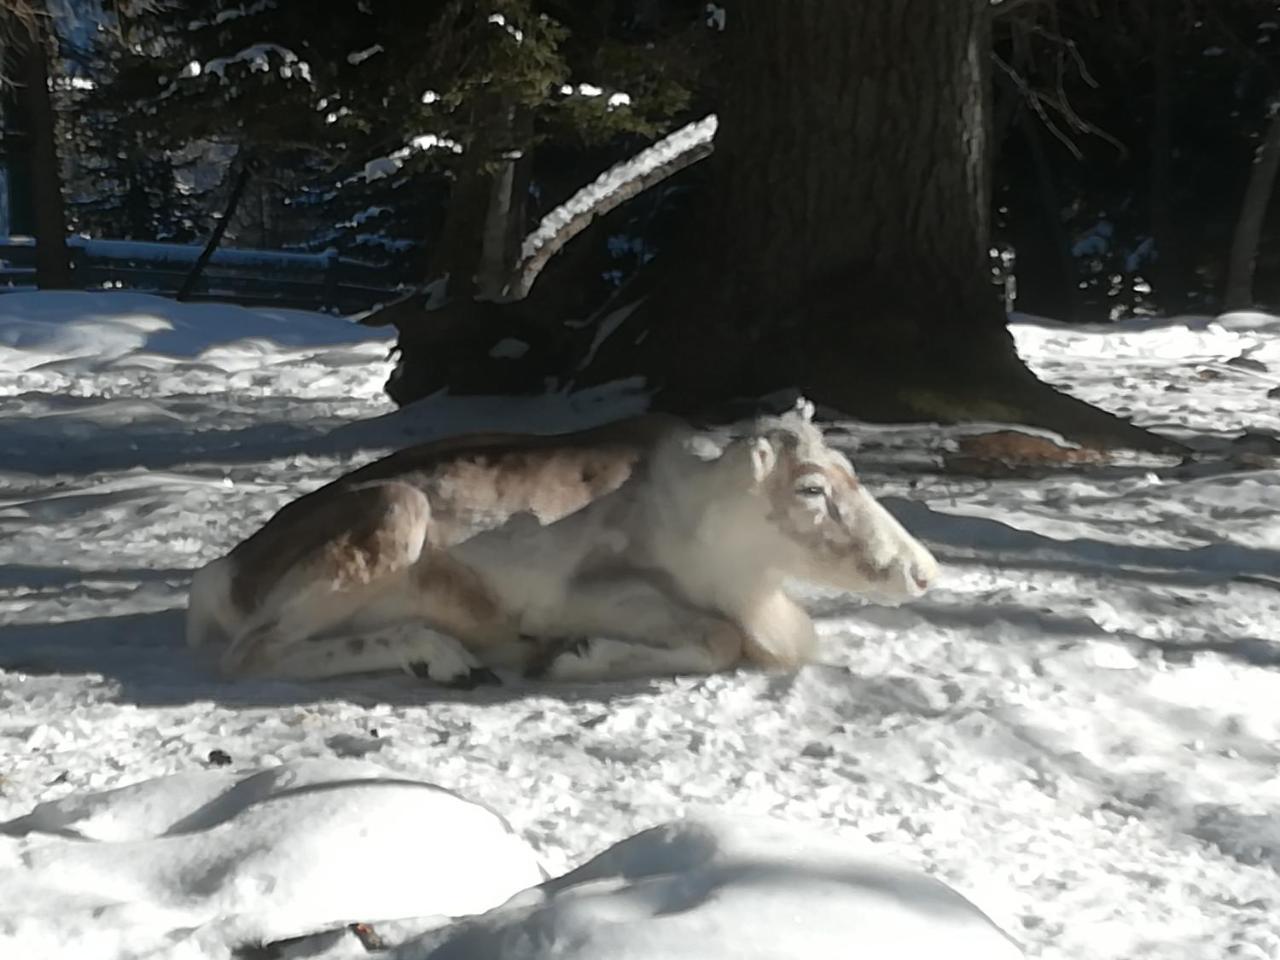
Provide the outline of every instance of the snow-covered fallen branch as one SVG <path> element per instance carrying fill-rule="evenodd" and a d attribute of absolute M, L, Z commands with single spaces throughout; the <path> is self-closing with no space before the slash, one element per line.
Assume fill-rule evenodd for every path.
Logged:
<path fill-rule="evenodd" d="M 717 123 L 716 115 L 710 115 L 678 129 L 632 158 L 613 166 L 544 217 L 537 228 L 524 239 L 520 260 L 507 293 L 507 300 L 519 300 L 527 296 L 536 278 L 548 261 L 597 217 L 606 214 L 630 199 L 711 154 Z"/>

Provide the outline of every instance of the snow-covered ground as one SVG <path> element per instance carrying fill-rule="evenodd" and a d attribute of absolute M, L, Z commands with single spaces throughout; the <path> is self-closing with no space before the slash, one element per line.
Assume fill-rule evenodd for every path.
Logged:
<path fill-rule="evenodd" d="M 0 295 L 0 778 L 0 821 L 28 817 L 0 830 L 0 954 L 56 956 L 56 941 L 74 956 L 222 957 L 233 933 L 263 940 L 362 919 L 393 940 L 418 928 L 378 922 L 406 914 L 404 878 L 420 878 L 422 914 L 457 909 L 437 895 L 455 829 L 480 831 L 456 882 L 493 905 L 529 881 L 527 860 L 477 808 L 421 785 L 429 781 L 499 813 L 554 877 L 646 827 L 712 807 L 725 817 L 770 816 L 861 839 L 955 887 L 1035 956 L 1054 958 L 1280 957 L 1280 473 L 1275 458 L 1280 410 L 1280 320 L 1253 314 L 1137 322 L 1090 330 L 1023 318 L 1014 327 L 1022 352 L 1041 373 L 1079 395 L 1178 437 L 1198 451 L 1195 463 L 1142 457 L 1006 480 L 964 477 L 939 466 L 964 429 L 839 424 L 866 481 L 947 564 L 941 584 L 924 599 L 892 610 L 809 591 L 824 634 L 823 662 L 787 677 L 750 673 L 586 687 L 525 682 L 460 694 L 399 676 L 318 683 L 225 683 L 182 646 L 180 610 L 191 569 L 231 547 L 284 502 L 389 448 L 426 437 L 509 422 L 560 430 L 635 411 L 644 401 L 632 388 L 522 402 L 432 399 L 396 414 L 379 391 L 390 366 L 386 333 L 310 314 L 192 305 L 124 294 Z M 715 857 L 676 870 L 678 882 L 638 879 L 617 899 L 597 880 L 555 888 L 438 940 L 440 958 L 536 941 L 552 924 L 617 923 L 743 903 L 739 917 L 805 908 L 806 899 L 762 900 L 760 875 L 715 867 Z M 359 956 L 360 940 L 342 931 L 293 945 L 297 956 Z M 83 795 L 171 774 L 177 779 L 105 799 Z M 289 806 L 253 812 L 273 789 L 289 794 Z M 702 928 L 720 937 L 735 924 L 712 912 Z M 414 823 L 415 794 L 431 794 Z M 792 845 L 822 845 L 802 830 Z"/>

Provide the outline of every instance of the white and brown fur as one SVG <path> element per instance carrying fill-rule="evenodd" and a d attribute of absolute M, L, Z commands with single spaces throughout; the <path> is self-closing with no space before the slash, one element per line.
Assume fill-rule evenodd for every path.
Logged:
<path fill-rule="evenodd" d="M 847 458 L 825 443 L 806 403 L 786 415 L 756 419 L 722 431 L 700 431 L 675 418 L 646 416 L 568 435 L 469 435 L 411 448 L 381 459 L 285 506 L 258 532 L 194 575 L 188 613 L 188 643 L 229 642 L 221 663 L 228 674 L 321 677 L 426 664 L 431 675 L 448 679 L 475 667 L 541 668 L 553 678 L 589 678 L 720 671 L 740 662 L 788 669 L 813 657 L 816 635 L 810 617 L 782 589 L 788 577 L 893 601 L 918 596 L 937 575 L 936 561 L 860 485 Z M 566 650 L 565 638 L 591 638 Z"/>

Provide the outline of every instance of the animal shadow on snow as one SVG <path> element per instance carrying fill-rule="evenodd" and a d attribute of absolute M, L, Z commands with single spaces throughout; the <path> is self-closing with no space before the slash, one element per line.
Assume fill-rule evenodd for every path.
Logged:
<path fill-rule="evenodd" d="M 377 674 L 319 681 L 224 680 L 217 676 L 214 653 L 189 649 L 183 641 L 185 610 L 171 609 L 157 612 L 98 616 L 60 622 L 0 625 L 0 669 L 45 677 L 96 674 L 117 688 L 115 700 L 141 705 L 176 705 L 206 700 L 233 706 L 283 706 L 338 700 L 367 704 L 413 705 L 437 702 L 463 702 L 487 706 L 527 698 L 546 697 L 575 702 L 607 702 L 653 691 L 658 682 L 645 680 L 578 684 L 535 681 L 506 677 L 500 686 L 485 685 L 469 690 L 453 689 L 407 675 Z"/>

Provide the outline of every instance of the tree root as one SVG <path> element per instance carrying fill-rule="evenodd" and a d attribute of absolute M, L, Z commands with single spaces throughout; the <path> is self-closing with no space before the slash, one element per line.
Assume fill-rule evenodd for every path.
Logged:
<path fill-rule="evenodd" d="M 1065 394 L 1039 380 L 1005 389 L 978 390 L 961 394 L 924 389 L 899 391 L 899 395 L 909 419 L 925 419 L 948 423 L 971 421 L 991 421 L 1026 425 L 1051 430 L 1070 440 L 1099 449 L 1119 448 L 1170 455 L 1188 455 L 1191 449 L 1177 441 L 1157 434 L 1096 406 Z"/>

